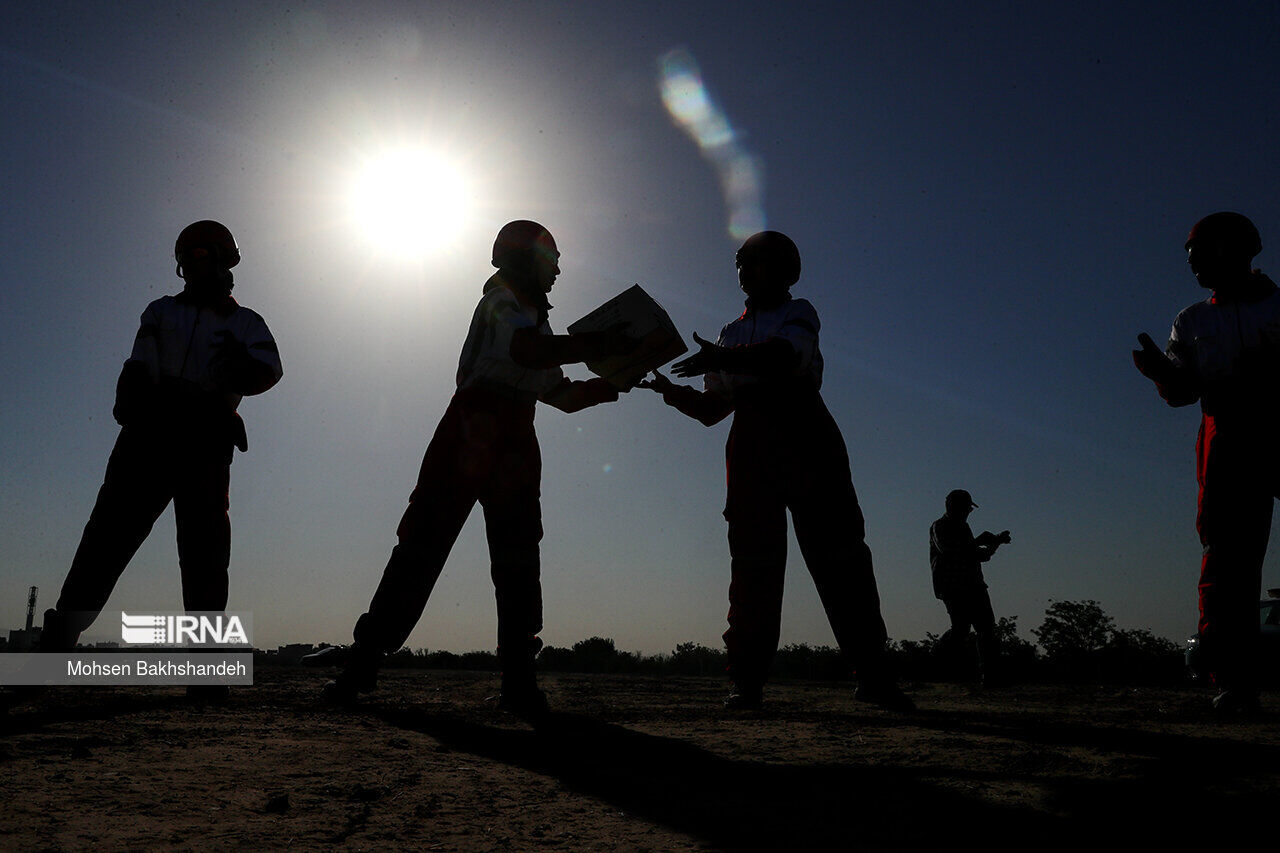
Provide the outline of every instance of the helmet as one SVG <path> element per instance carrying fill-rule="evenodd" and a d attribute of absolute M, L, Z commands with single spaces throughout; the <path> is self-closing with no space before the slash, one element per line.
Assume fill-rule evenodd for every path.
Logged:
<path fill-rule="evenodd" d="M 1259 232 L 1254 223 L 1242 214 L 1228 211 L 1223 211 L 1208 215 L 1197 222 L 1189 232 L 1184 248 L 1189 249 L 1194 242 L 1202 240 L 1220 242 L 1232 253 L 1246 254 L 1251 259 L 1262 251 L 1262 246 Z"/>
<path fill-rule="evenodd" d="M 181 231 L 176 241 L 174 253 L 179 266 L 183 264 L 184 255 L 189 256 L 193 251 L 202 250 L 214 255 L 215 259 L 228 269 L 237 265 L 242 257 L 230 230 L 220 223 L 212 220 L 201 220 L 189 225 Z"/>
<path fill-rule="evenodd" d="M 535 251 L 543 251 L 558 252 L 554 239 L 544 226 L 536 222 L 528 220 L 517 220 L 508 223 L 501 228 L 496 237 L 492 252 L 492 266 L 499 268 L 523 268 L 528 265 Z"/>
<path fill-rule="evenodd" d="M 739 267 L 749 259 L 756 259 L 769 267 L 771 272 L 784 281 L 786 286 L 790 287 L 799 279 L 801 272 L 801 260 L 799 251 L 795 244 L 788 236 L 776 231 L 762 231 L 748 238 L 738 250 L 735 256 L 735 261 Z"/>
<path fill-rule="evenodd" d="M 945 502 L 945 506 L 947 510 L 957 509 L 958 510 L 967 510 L 978 506 L 973 500 L 971 494 L 966 490 L 958 489 L 950 492 L 946 497 Z"/>

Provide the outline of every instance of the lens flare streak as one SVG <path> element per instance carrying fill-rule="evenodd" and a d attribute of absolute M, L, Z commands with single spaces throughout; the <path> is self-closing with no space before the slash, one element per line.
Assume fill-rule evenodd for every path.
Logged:
<path fill-rule="evenodd" d="M 736 239 L 743 239 L 766 228 L 762 203 L 763 187 L 761 162 L 743 147 L 727 116 L 713 101 L 704 83 L 697 63 L 686 49 L 677 49 L 664 54 L 658 61 L 662 101 L 671 117 L 698 145 L 703 154 L 717 168 L 729 215 L 728 233 Z"/>

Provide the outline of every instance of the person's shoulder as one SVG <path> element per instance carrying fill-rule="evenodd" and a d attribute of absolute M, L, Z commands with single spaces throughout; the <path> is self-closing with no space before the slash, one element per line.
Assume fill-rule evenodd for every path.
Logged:
<path fill-rule="evenodd" d="M 242 321 L 247 321 L 265 323 L 264 317 L 255 310 L 236 302 L 232 310 L 231 314 Z"/>
<path fill-rule="evenodd" d="M 789 310 L 793 312 L 801 312 L 817 314 L 816 309 L 810 301 L 803 297 L 791 297 L 787 304 Z"/>
<path fill-rule="evenodd" d="M 744 324 L 747 314 L 746 310 L 743 313 L 724 324 L 721 328 L 721 334 L 723 335 Z"/>
<path fill-rule="evenodd" d="M 1174 322 L 1175 327 L 1194 322 L 1199 318 L 1213 312 L 1216 308 L 1211 296 L 1183 308 L 1176 316 Z"/>
<path fill-rule="evenodd" d="M 493 309 L 511 307 L 518 310 L 520 306 L 519 299 L 511 289 L 504 285 L 495 282 L 491 279 L 478 303 Z"/>
<path fill-rule="evenodd" d="M 931 530 L 938 529 L 945 530 L 949 528 L 955 529 L 958 520 L 948 517 L 946 514 L 932 522 Z"/>
<path fill-rule="evenodd" d="M 802 297 L 793 297 L 783 306 L 787 317 L 792 320 L 801 320 L 812 326 L 816 332 L 820 324 L 818 312 L 809 300 Z"/>

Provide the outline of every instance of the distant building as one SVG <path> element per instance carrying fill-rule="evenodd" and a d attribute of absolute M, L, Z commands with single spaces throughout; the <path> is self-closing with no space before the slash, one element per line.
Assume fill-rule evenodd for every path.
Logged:
<path fill-rule="evenodd" d="M 279 646 L 277 649 L 274 656 L 279 663 L 291 664 L 300 662 L 301 658 L 317 650 L 313 644 L 305 643 L 296 643 Z"/>
<path fill-rule="evenodd" d="M 21 629 L 11 629 L 8 633 L 7 652 L 24 652 L 31 651 L 38 642 L 41 635 L 41 627 L 32 627 Z"/>

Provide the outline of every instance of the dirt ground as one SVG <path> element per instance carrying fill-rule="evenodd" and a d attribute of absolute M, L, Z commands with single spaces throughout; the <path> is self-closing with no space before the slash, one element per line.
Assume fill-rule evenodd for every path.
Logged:
<path fill-rule="evenodd" d="M 543 676 L 556 715 L 538 731 L 496 709 L 494 674 L 391 670 L 379 691 L 354 710 L 324 708 L 316 702 L 322 671 L 258 668 L 255 687 L 236 689 L 226 706 L 186 705 L 181 688 L 76 688 L 56 690 L 0 719 L 0 850 L 154 849 L 515 850 L 693 850 L 1186 849 L 1210 839 L 1244 842 L 1252 825 L 1272 826 L 1280 791 L 1280 709 L 1275 696 L 1264 696 L 1265 716 L 1247 721 L 1214 721 L 1202 690 L 1024 686 L 985 691 L 951 683 L 907 685 L 920 710 L 901 715 L 853 702 L 850 686 L 797 682 L 771 685 L 764 711 L 730 714 L 720 709 L 721 680 L 616 676 Z"/>

